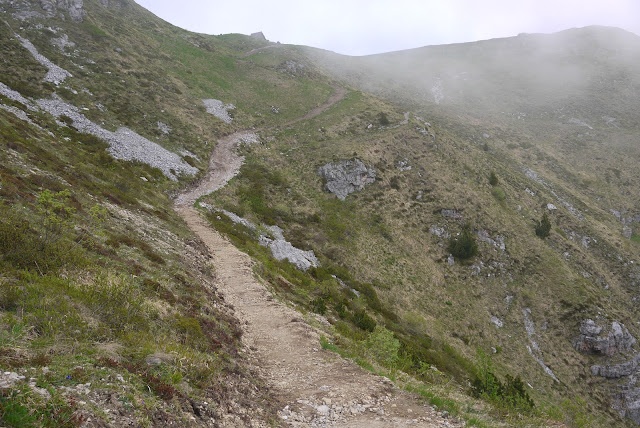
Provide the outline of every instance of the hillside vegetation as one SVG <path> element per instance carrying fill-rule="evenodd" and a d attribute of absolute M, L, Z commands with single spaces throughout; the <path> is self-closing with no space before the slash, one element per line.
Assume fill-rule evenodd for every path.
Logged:
<path fill-rule="evenodd" d="M 45 1 L 0 2 L 0 372 L 0 423 L 9 426 L 143 425 L 262 426 L 285 424 L 277 412 L 283 408 L 243 350 L 242 326 L 216 287 L 218 279 L 207 248 L 173 209 L 174 197 L 204 177 L 212 150 L 220 138 L 245 129 L 255 134 L 237 149 L 245 159 L 237 175 L 222 188 L 195 203 L 209 224 L 255 260 L 254 274 L 277 296 L 315 323 L 324 335 L 318 344 L 389 378 L 470 426 L 630 426 L 639 422 L 636 385 L 640 235 L 638 116 L 640 109 L 640 37 L 619 30 L 597 27 L 353 58 L 304 47 L 276 44 L 240 35 L 207 36 L 174 28 L 128 0 L 84 0 L 80 9 Z M 303 264 L 276 259 L 270 242 L 279 241 L 278 232 L 292 247 L 309 252 Z M 332 183 L 343 167 L 351 182 Z"/>

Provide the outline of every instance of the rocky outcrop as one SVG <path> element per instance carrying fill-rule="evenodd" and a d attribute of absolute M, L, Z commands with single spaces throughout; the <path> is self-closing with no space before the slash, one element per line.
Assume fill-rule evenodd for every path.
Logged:
<path fill-rule="evenodd" d="M 273 257 L 280 261 L 287 260 L 301 270 L 305 271 L 312 267 L 319 267 L 319 261 L 312 250 L 307 251 L 296 248 L 289 242 L 285 239 L 282 229 L 275 225 L 271 226 L 262 225 L 261 230 L 267 232 L 260 235 L 258 240 L 259 244 L 270 249 Z M 217 209 L 207 203 L 199 202 L 200 206 L 212 212 L 219 211 L 229 218 L 234 223 L 239 224 L 255 232 L 259 230 L 258 226 L 232 212 L 222 209 Z"/>
<path fill-rule="evenodd" d="M 611 208 L 610 212 L 622 223 L 623 227 L 622 233 L 625 238 L 630 239 L 634 233 L 633 224 L 640 224 L 640 214 L 635 214 L 624 211 L 622 212 Z"/>
<path fill-rule="evenodd" d="M 267 247 L 271 250 L 273 257 L 280 261 L 287 259 L 286 260 L 295 265 L 298 269 L 306 271 L 311 267 L 316 267 L 320 264 L 313 251 L 307 251 L 301 250 L 295 247 L 284 238 L 282 229 L 276 226 L 266 227 L 272 235 L 274 239 L 269 238 L 264 235 L 260 236 L 259 241 L 260 244 Z"/>
<path fill-rule="evenodd" d="M 496 235 L 493 239 L 489 234 L 489 233 L 483 230 L 477 231 L 479 239 L 491 245 L 500 250 L 505 251 L 506 247 L 505 242 L 505 237 L 501 235 Z"/>
<path fill-rule="evenodd" d="M 49 18 L 56 16 L 60 12 L 66 12 L 74 22 L 82 22 L 86 13 L 83 8 L 83 0 L 40 0 L 41 7 Z"/>
<path fill-rule="evenodd" d="M 638 354 L 630 360 L 620 364 L 610 365 L 594 365 L 591 367 L 591 371 L 594 376 L 604 377 L 610 379 L 617 379 L 630 376 L 638 371 L 638 366 L 640 363 L 640 354 Z"/>
<path fill-rule="evenodd" d="M 256 32 L 251 34 L 250 37 L 266 41 L 267 40 L 263 33 L 263 32 L 259 31 L 261 32 Z"/>
<path fill-rule="evenodd" d="M 524 318 L 524 325 L 529 339 L 530 345 L 527 345 L 527 350 L 534 359 L 543 369 L 545 374 L 552 378 L 555 381 L 559 383 L 560 381 L 549 367 L 545 363 L 542 351 L 539 346 L 536 339 L 537 335 L 535 328 L 535 325 L 531 316 L 531 310 L 527 307 L 522 310 Z"/>
<path fill-rule="evenodd" d="M 363 162 L 356 158 L 352 160 L 345 160 L 335 163 L 329 163 L 319 168 L 318 173 L 326 182 L 325 186 L 328 191 L 334 194 L 341 200 L 345 200 L 349 194 L 363 189 L 367 185 L 375 182 L 376 176 L 375 170 L 366 167 Z"/>
<path fill-rule="evenodd" d="M 292 60 L 287 60 L 278 66 L 277 70 L 283 73 L 288 74 L 292 76 L 299 77 L 306 75 L 306 70 L 304 64 L 299 63 Z"/>
<path fill-rule="evenodd" d="M 606 356 L 611 356 L 621 352 L 627 352 L 635 345 L 636 339 L 632 336 L 624 325 L 615 321 L 611 323 L 610 329 L 606 329 L 590 319 L 582 321 L 580 328 L 580 334 L 574 343 L 575 349 L 581 352 Z"/>
<path fill-rule="evenodd" d="M 431 225 L 429 231 L 432 234 L 440 238 L 449 239 L 451 235 L 447 232 L 445 228 L 437 225 Z"/>
<path fill-rule="evenodd" d="M 592 375 L 614 380 L 628 378 L 627 383 L 623 384 L 620 391 L 613 397 L 612 406 L 623 417 L 629 418 L 635 423 L 640 425 L 640 389 L 636 384 L 636 379 L 640 369 L 640 354 L 636 354 L 633 358 L 618 364 L 597 364 L 590 367 Z M 579 351 L 602 356 L 612 356 L 619 353 L 629 351 L 636 344 L 636 339 L 632 336 L 624 325 L 616 321 L 612 322 L 608 329 L 589 318 L 581 322 L 580 333 L 574 344 L 575 348 Z"/>

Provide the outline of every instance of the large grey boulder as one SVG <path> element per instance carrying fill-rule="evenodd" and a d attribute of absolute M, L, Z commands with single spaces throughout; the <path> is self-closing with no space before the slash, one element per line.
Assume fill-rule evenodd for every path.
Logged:
<path fill-rule="evenodd" d="M 352 160 L 345 160 L 334 163 L 329 163 L 319 168 L 318 173 L 326 182 L 325 186 L 328 191 L 336 195 L 340 200 L 344 200 L 351 193 L 362 190 L 368 184 L 375 182 L 376 176 L 375 170 L 366 167 L 363 162 L 356 158 Z"/>
<path fill-rule="evenodd" d="M 625 352 L 631 349 L 637 340 L 632 336 L 624 325 L 615 321 L 611 323 L 610 328 L 606 329 L 591 319 L 581 321 L 580 334 L 574 343 L 575 349 L 581 352 L 607 356 L 611 356 L 621 352 Z"/>

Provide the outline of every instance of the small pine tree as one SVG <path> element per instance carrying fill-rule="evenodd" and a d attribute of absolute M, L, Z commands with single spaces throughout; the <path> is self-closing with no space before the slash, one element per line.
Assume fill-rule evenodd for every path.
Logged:
<path fill-rule="evenodd" d="M 391 123 L 390 122 L 387 116 L 384 112 L 380 112 L 377 116 L 378 122 L 381 126 L 387 126 Z"/>
<path fill-rule="evenodd" d="M 454 257 L 462 260 L 474 257 L 478 251 L 478 247 L 473 235 L 470 225 L 466 224 L 457 238 L 452 237 L 449 243 L 448 250 Z"/>
<path fill-rule="evenodd" d="M 489 176 L 489 184 L 492 186 L 496 186 L 498 183 L 498 178 L 494 171 L 491 171 L 490 175 Z"/>
<path fill-rule="evenodd" d="M 547 213 L 544 213 L 542 218 L 539 222 L 538 220 L 535 230 L 536 235 L 541 238 L 545 238 L 549 236 L 551 228 L 551 223 L 548 217 Z"/>

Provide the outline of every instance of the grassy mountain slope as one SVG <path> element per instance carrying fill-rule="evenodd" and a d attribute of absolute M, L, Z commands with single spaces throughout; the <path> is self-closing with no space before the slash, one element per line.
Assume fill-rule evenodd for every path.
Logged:
<path fill-rule="evenodd" d="M 274 259 L 255 234 L 216 212 L 208 216 L 210 222 L 258 261 L 257 274 L 301 310 L 322 314 L 330 323 L 331 342 L 323 344 L 388 372 L 406 371 L 420 381 L 423 394 L 477 424 L 546 424 L 550 417 L 572 426 L 627 424 L 615 411 L 617 383 L 591 375 L 590 365 L 623 360 L 633 352 L 607 358 L 582 354 L 572 347 L 583 320 L 620 321 L 638 338 L 634 300 L 639 279 L 637 234 L 625 239 L 624 226 L 610 210 L 625 219 L 637 214 L 637 124 L 633 119 L 638 106 L 637 37 L 606 28 L 400 52 L 375 58 L 345 58 L 295 46 L 276 45 L 239 35 L 209 36 L 189 33 L 164 23 L 131 1 L 84 1 L 84 21 L 46 17 L 40 2 L 2 3 L 0 82 L 30 100 L 47 99 L 54 93 L 109 132 L 125 126 L 203 171 L 216 139 L 239 129 L 258 129 L 262 143 L 241 148 L 247 162 L 228 186 L 203 200 L 257 223 L 279 226 L 295 247 L 314 251 L 322 265 L 305 273 Z M 76 424 L 87 417 L 111 420 L 104 408 L 138 424 L 207 423 L 209 417 L 237 424 L 249 423 L 242 413 L 277 424 L 269 394 L 239 351 L 241 330 L 213 287 L 216 267 L 208 265 L 205 251 L 172 210 L 169 196 L 199 177 L 184 175 L 176 182 L 144 163 L 113 160 L 101 138 L 76 131 L 73 119 L 36 110 L 0 94 L 0 157 L 1 308 L 0 367 L 27 375 L 54 397 L 51 402 L 32 388 L 2 390 L 0 405 L 7 425 Z M 376 171 L 376 182 L 340 201 L 326 191 L 316 170 L 325 163 L 357 158 Z M 538 411 L 529 410 L 516 390 L 494 394 L 491 407 L 468 401 L 437 401 L 436 394 L 470 392 L 469 380 L 489 380 L 482 354 L 491 355 L 492 372 L 506 385 L 510 376 L 520 376 Z M 455 236 L 468 222 L 480 249 L 475 259 L 449 263 L 448 234 Z M 48 72 L 16 37 L 28 39 L 42 55 L 74 75 L 59 85 L 42 81 Z M 326 101 L 340 80 L 352 88 L 341 102 L 313 119 L 285 125 Z M 201 100 L 212 98 L 236 105 L 230 125 L 207 113 Z M 384 326 L 400 344 L 389 356 L 380 352 L 374 325 Z M 95 405 L 70 401 L 62 395 L 66 387 L 78 389 L 90 382 Z M 537 238 L 533 227 L 547 211 L 553 224 L 549 238 Z M 18 20 L 22 5 L 43 16 Z M 27 114 L 33 125 L 18 118 L 12 109 Z M 65 34 L 75 46 L 58 47 Z M 498 176 L 497 185 L 488 183 L 491 170 Z M 559 381 L 545 373 L 541 360 Z"/>
<path fill-rule="evenodd" d="M 314 57 L 319 67 L 348 83 L 419 111 L 402 126 L 402 107 L 393 107 L 369 96 L 352 92 L 341 106 L 319 119 L 279 133 L 271 145 L 247 149 L 247 163 L 238 180 L 212 197 L 213 203 L 256 220 L 284 227 L 286 236 L 299 247 L 324 255 L 323 266 L 343 266 L 359 281 L 372 283 L 382 301 L 399 317 L 377 318 L 400 337 L 410 331 L 414 340 L 424 334 L 432 349 L 421 356 L 456 373 L 465 372 L 466 362 L 476 359 L 476 349 L 499 351 L 493 358 L 505 373 L 520 375 L 533 389 L 529 391 L 536 401 L 557 407 L 568 406 L 564 400 L 587 400 L 583 407 L 595 425 L 623 423 L 612 408 L 625 412 L 629 404 L 618 398 L 615 382 L 591 375 L 591 365 L 623 362 L 635 354 L 630 351 L 609 359 L 577 352 L 573 346 L 583 320 L 594 319 L 601 323 L 622 322 L 634 334 L 638 247 L 636 235 L 626 236 L 635 223 L 618 220 L 638 212 L 635 169 L 637 125 L 631 118 L 637 109 L 637 37 L 615 30 L 597 28 L 571 31 L 551 36 L 528 36 L 452 47 L 424 48 L 441 54 L 436 59 L 418 52 L 394 53 L 375 58 Z M 327 162 L 357 157 L 378 171 L 376 183 L 340 202 L 326 193 L 316 169 Z M 469 67 L 480 57 L 487 63 L 460 90 L 439 104 L 420 101 L 417 81 L 425 72 L 448 77 L 460 61 Z M 455 235 L 467 221 L 478 234 L 479 255 L 468 263 L 447 264 L 447 240 L 430 234 L 433 225 Z M 329 285 L 304 292 L 328 301 L 328 313 L 340 319 L 344 302 Z M 533 229 L 546 211 L 554 224 L 549 239 L 538 239 Z M 257 171 L 277 165 L 278 176 L 270 181 L 255 175 Z M 542 46 L 537 57 L 521 47 L 520 38 Z M 462 218 L 446 218 L 443 210 L 456 209 Z M 581 416 L 567 416 L 567 423 L 581 425 Z M 489 185 L 490 171 L 497 172 L 498 185 Z M 543 362 L 560 382 L 547 375 L 537 360 Z M 528 334 L 526 327 L 532 319 L 536 333 Z M 622 85 L 615 87 L 618 75 L 627 76 Z M 466 51 L 484 51 L 470 59 Z M 499 237 L 504 237 L 505 250 L 499 248 Z M 382 112 L 391 122 L 379 123 Z M 620 383 L 633 386 L 633 378 Z M 337 329 L 349 330 L 337 321 Z M 481 242 L 481 235 L 494 241 Z M 613 82 L 615 91 L 606 90 Z"/>

